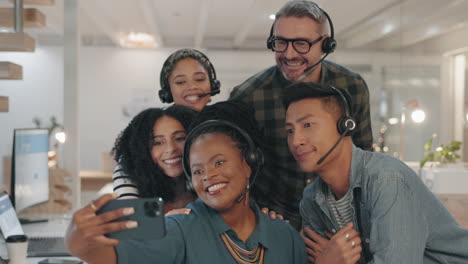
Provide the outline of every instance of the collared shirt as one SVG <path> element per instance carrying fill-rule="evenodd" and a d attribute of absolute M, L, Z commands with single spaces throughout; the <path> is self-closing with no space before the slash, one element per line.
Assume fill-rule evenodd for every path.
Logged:
<path fill-rule="evenodd" d="M 196 264 L 205 263 L 221 263 L 225 264 L 236 263 L 230 254 L 220 236 L 226 232 L 233 241 L 240 247 L 247 250 L 252 250 L 260 244 L 265 248 L 265 264 L 293 264 L 298 263 L 303 264 L 307 263 L 304 243 L 295 229 L 283 220 L 271 220 L 269 216 L 261 213 L 256 205 L 252 205 L 257 218 L 257 224 L 254 231 L 244 244 L 235 233 L 222 219 L 217 212 L 205 205 L 200 199 L 186 206 L 192 211 L 187 215 L 183 214 L 166 216 L 166 224 L 167 234 L 163 239 L 157 240 L 138 241 L 134 240 L 123 241 L 115 247 L 119 263 L 136 263 L 140 264 L 147 263 L 192 263 Z"/>
<path fill-rule="evenodd" d="M 413 170 L 400 161 L 386 154 L 370 152 L 353 147 L 350 176 L 350 187 L 353 191 L 360 190 L 359 214 L 360 222 L 355 221 L 354 226 L 361 231 L 362 246 L 367 248 L 369 263 L 468 263 L 468 230 L 461 228 L 443 205 L 423 183 Z M 325 201 L 327 186 L 320 178 L 304 190 L 304 196 L 300 208 L 304 223 L 316 232 L 325 237 L 325 232 L 335 232 L 339 229 L 337 223 L 332 219 L 330 209 Z"/>
<path fill-rule="evenodd" d="M 285 109 L 282 102 L 282 96 L 291 82 L 286 80 L 276 65 L 253 76 L 240 85 L 234 88 L 229 99 L 237 99 L 251 104 L 255 109 L 255 116 L 264 135 L 263 140 L 265 165 L 261 174 L 257 177 L 255 187 L 252 193 L 255 199 L 261 207 L 267 207 L 281 214 L 291 221 L 292 225 L 299 229 L 300 227 L 299 203 L 305 186 L 311 183 L 316 177 L 312 174 L 302 173 L 296 163 L 287 146 L 287 135 L 285 129 Z M 356 131 L 353 135 L 353 142 L 358 146 L 364 149 L 371 149 L 372 143 L 372 136 L 370 116 L 369 95 L 368 87 L 360 75 L 354 73 L 343 67 L 328 61 L 322 61 L 321 82 L 333 85 L 338 88 L 348 89 L 353 99 L 352 107 L 357 125 Z"/>

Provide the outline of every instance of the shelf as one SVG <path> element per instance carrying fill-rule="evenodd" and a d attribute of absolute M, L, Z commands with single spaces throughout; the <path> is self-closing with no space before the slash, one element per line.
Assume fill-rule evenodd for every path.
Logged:
<path fill-rule="evenodd" d="M 56 0 L 23 0 L 23 5 L 54 5 L 55 1 Z M 14 3 L 16 1 L 12 0 L 9 0 L 10 3 Z"/>
<path fill-rule="evenodd" d="M 46 18 L 44 14 L 35 8 L 25 8 L 23 11 L 23 24 L 25 28 L 41 28 L 46 26 Z M 9 28 L 14 28 L 14 8 L 0 8 L 0 27 Z"/>
<path fill-rule="evenodd" d="M 9 62 L 0 62 L 0 79 L 17 80 L 22 80 L 23 76 L 22 71 L 22 66 Z"/>
<path fill-rule="evenodd" d="M 4 96 L 0 96 L 0 112 L 8 112 L 9 108 L 9 102 L 8 97 Z"/>
<path fill-rule="evenodd" d="M 0 51 L 10 51 L 29 52 L 33 52 L 35 49 L 35 40 L 28 35 L 28 34 L 22 32 L 20 33 L 0 33 Z"/>
<path fill-rule="evenodd" d="M 112 172 L 108 172 L 93 170 L 82 170 L 78 173 L 81 179 L 81 189 L 85 191 L 95 191 L 99 190 L 105 185 L 112 182 Z"/>

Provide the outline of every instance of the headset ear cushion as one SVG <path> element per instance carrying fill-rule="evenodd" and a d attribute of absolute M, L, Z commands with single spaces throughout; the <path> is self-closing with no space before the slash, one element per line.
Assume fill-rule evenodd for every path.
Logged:
<path fill-rule="evenodd" d="M 344 116 L 338 120 L 337 127 L 339 134 L 341 134 L 341 135 L 347 131 L 347 136 L 352 135 L 352 133 L 355 129 L 356 128 L 356 124 L 355 120 L 352 117 L 348 116 Z"/>
<path fill-rule="evenodd" d="M 251 169 L 251 174 L 252 176 L 249 181 L 252 185 L 255 180 L 256 176 L 262 168 L 264 163 L 264 156 L 262 150 L 259 148 L 257 148 L 253 151 L 249 151 L 248 156 L 247 154 L 246 161 L 247 163 Z"/>
<path fill-rule="evenodd" d="M 166 89 L 162 89 L 158 92 L 160 100 L 164 103 L 171 103 L 173 102 L 173 98 L 171 92 Z"/>
<path fill-rule="evenodd" d="M 328 54 L 334 52 L 336 48 L 337 44 L 336 40 L 330 37 L 326 37 L 322 42 L 322 50 L 323 52 Z"/>
<path fill-rule="evenodd" d="M 271 36 L 267 39 L 267 43 L 265 44 L 267 44 L 267 48 L 271 50 L 273 50 L 272 45 L 272 36 Z"/>
<path fill-rule="evenodd" d="M 220 93 L 220 88 L 221 84 L 220 81 L 215 79 L 215 80 L 212 81 L 211 86 L 211 91 L 216 91 L 212 93 L 211 94 L 211 95 L 215 95 Z"/>
<path fill-rule="evenodd" d="M 190 191 L 194 191 L 194 189 L 192 183 L 190 179 L 186 179 L 186 190 Z"/>

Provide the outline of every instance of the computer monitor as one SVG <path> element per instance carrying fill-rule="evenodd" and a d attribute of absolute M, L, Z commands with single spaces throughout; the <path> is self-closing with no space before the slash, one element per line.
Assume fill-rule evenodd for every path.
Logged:
<path fill-rule="evenodd" d="M 10 193 L 12 203 L 17 213 L 31 206 L 49 201 L 49 179 L 48 160 L 49 140 L 48 129 L 35 128 L 33 129 L 15 129 L 13 139 L 12 167 L 11 174 L 11 188 Z"/>

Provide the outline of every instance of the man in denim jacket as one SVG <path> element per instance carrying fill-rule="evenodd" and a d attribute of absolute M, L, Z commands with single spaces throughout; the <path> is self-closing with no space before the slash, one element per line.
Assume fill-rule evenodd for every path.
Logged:
<path fill-rule="evenodd" d="M 354 146 L 350 136 L 356 125 L 352 117 L 352 110 L 348 108 L 349 96 L 345 90 L 313 83 L 298 83 L 288 88 L 284 98 L 284 103 L 287 110 L 285 127 L 288 135 L 288 146 L 302 171 L 309 172 L 316 172 L 320 177 L 305 189 L 300 205 L 300 209 L 307 237 L 303 237 L 308 247 L 309 260 L 317 263 L 468 263 L 468 230 L 462 229 L 442 204 L 422 182 L 412 170 L 399 160 L 385 154 L 364 151 Z"/>

